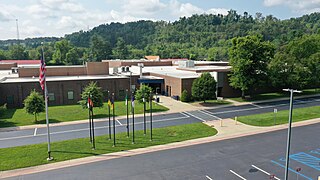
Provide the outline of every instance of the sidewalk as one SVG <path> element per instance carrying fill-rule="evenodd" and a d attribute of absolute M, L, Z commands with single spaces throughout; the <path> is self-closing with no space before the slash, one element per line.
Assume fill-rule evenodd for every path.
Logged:
<path fill-rule="evenodd" d="M 226 119 L 222 121 L 222 127 L 221 125 L 221 121 L 215 120 L 206 122 L 206 124 L 215 128 L 218 130 L 218 134 L 214 136 L 196 139 L 179 142 L 168 144 L 149 147 L 107 154 L 76 159 L 60 162 L 37 166 L 7 171 L 0 172 L 0 178 L 6 178 L 35 173 L 38 173 L 46 171 L 75 166 L 85 164 L 118 158 L 127 157 L 141 154 L 154 152 L 158 151 L 184 147 L 195 145 L 236 138 L 246 136 L 263 133 L 275 131 L 287 128 L 287 124 L 270 127 L 256 127 L 243 124 L 239 122 L 236 124 L 234 120 Z M 294 123 L 292 127 L 296 127 L 313 124 L 320 123 L 320 118 L 299 122 Z"/>

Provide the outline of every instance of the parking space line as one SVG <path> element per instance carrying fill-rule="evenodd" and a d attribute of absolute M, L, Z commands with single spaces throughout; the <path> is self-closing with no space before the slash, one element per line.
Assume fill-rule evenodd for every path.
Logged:
<path fill-rule="evenodd" d="M 320 171 L 320 158 L 313 156 L 303 152 L 301 152 L 296 154 L 290 155 L 290 159 L 292 159 L 303 164 L 307 166 L 315 169 L 319 171 Z"/>
<path fill-rule="evenodd" d="M 268 175 L 269 177 L 271 174 L 258 167 L 254 165 L 251 165 L 251 166 L 260 171 Z M 280 180 L 278 177 L 274 176 L 274 179 Z"/>
<path fill-rule="evenodd" d="M 223 119 L 219 117 L 214 115 L 212 112 L 205 110 L 198 110 L 201 112 L 208 115 L 213 117 L 219 120 Z"/>
<path fill-rule="evenodd" d="M 37 130 L 37 128 L 35 128 L 33 136 L 36 136 Z"/>
<path fill-rule="evenodd" d="M 206 175 L 206 178 L 209 180 L 213 180 L 210 176 Z"/>
<path fill-rule="evenodd" d="M 291 168 L 288 168 L 288 170 L 305 178 L 309 180 L 313 180 L 313 179 L 305 175 L 298 172 L 297 172 Z M 275 161 L 271 160 L 271 162 L 283 168 L 285 168 L 285 166 Z"/>
<path fill-rule="evenodd" d="M 191 116 L 200 120 L 204 122 L 205 122 L 207 121 L 203 119 L 192 114 L 188 112 L 183 112 Z"/>
<path fill-rule="evenodd" d="M 230 172 L 238 177 L 243 180 L 247 180 L 246 179 L 238 174 L 231 170 L 229 170 Z"/>

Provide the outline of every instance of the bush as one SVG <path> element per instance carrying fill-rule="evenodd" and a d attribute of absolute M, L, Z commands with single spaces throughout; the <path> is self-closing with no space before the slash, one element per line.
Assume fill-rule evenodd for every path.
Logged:
<path fill-rule="evenodd" d="M 4 113 L 7 109 L 7 104 L 3 104 L 5 105 L 0 106 L 0 118 L 3 113 L 4 115 Z"/>
<path fill-rule="evenodd" d="M 190 102 L 190 98 L 188 94 L 187 90 L 183 90 L 182 94 L 181 95 L 181 99 L 180 97 L 181 102 Z"/>

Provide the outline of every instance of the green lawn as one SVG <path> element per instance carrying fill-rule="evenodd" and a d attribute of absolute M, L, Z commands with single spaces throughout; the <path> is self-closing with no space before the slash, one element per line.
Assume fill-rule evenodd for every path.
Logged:
<path fill-rule="evenodd" d="M 62 106 L 50 106 L 48 112 L 49 110 L 49 118 L 51 123 L 54 123 L 70 121 L 88 119 L 88 110 L 82 109 L 81 105 L 64 105 Z M 0 117 L 0 128 L 7 127 L 30 125 L 34 124 L 34 116 L 26 113 L 25 109 L 7 109 Z M 115 112 L 116 116 L 126 115 L 126 107 L 124 101 L 115 102 Z M 100 118 L 108 116 L 107 103 L 105 103 L 103 108 L 94 108 L 94 112 L 95 118 Z M 153 103 L 153 112 L 165 111 L 169 109 L 158 104 Z M 136 103 L 135 110 L 135 114 L 139 114 L 143 113 L 143 104 Z M 45 113 L 40 113 L 39 116 L 38 124 L 45 124 Z M 129 105 L 129 111 L 131 109 Z M 111 112 L 112 114 L 112 109 Z"/>
<path fill-rule="evenodd" d="M 244 116 L 238 117 L 238 121 L 239 121 L 246 124 L 256 126 L 271 126 L 275 125 L 274 117 L 274 113 L 272 111 L 271 113 L 267 113 L 255 115 Z M 313 107 L 302 108 L 294 109 L 293 112 L 293 122 L 295 122 L 312 119 L 320 117 L 320 106 L 315 106 Z M 276 115 L 276 125 L 288 123 L 289 110 L 285 110 L 283 111 L 279 111 Z"/>
<path fill-rule="evenodd" d="M 116 137 L 116 147 L 112 147 L 113 140 L 107 140 L 106 136 L 96 137 L 96 150 L 92 150 L 88 138 L 84 138 L 51 143 L 52 155 L 55 159 L 51 162 L 47 162 L 46 158 L 47 156 L 47 145 L 46 143 L 34 145 L 30 145 L 17 147 L 0 149 L 0 171 L 8 170 L 56 162 L 96 155 L 128 150 L 139 148 L 176 142 L 199 138 L 203 137 L 214 136 L 217 132 L 216 130 L 202 123 L 196 123 L 192 124 L 153 129 L 153 141 L 150 141 L 149 131 L 146 136 L 143 135 L 143 131 L 136 131 L 135 136 L 135 144 L 131 143 L 132 138 L 127 138 L 125 133 L 119 133 Z"/>
<path fill-rule="evenodd" d="M 287 92 L 278 92 L 274 93 L 267 93 L 255 95 L 253 96 L 249 99 L 243 99 L 240 97 L 233 98 L 229 98 L 229 99 L 240 102 L 249 102 L 262 100 L 266 100 L 280 98 L 289 97 L 289 93 Z M 318 89 L 305 89 L 307 90 L 303 90 L 303 93 L 295 94 L 295 96 L 309 95 L 320 94 L 320 90 Z"/>

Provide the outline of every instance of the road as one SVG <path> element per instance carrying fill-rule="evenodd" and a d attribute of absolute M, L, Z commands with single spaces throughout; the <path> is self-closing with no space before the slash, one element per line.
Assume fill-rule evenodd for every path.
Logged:
<path fill-rule="evenodd" d="M 167 114 L 157 115 L 153 116 L 153 127 L 155 128 L 200 122 L 211 120 L 218 120 L 228 118 L 232 118 L 236 116 L 240 116 L 270 112 L 275 108 L 279 110 L 285 110 L 289 109 L 288 100 L 282 100 L 268 103 L 259 103 L 237 106 L 233 106 L 211 109 Z M 36 129 L 18 130 L 19 131 L 4 132 L 0 133 L 0 148 L 12 147 L 17 146 L 42 143 L 47 141 L 46 136 L 46 128 L 34 128 Z M 88 123 L 82 123 L 73 125 L 53 126 L 50 128 L 51 134 L 51 142 L 71 139 L 88 137 L 89 133 L 88 127 Z M 318 97 L 296 99 L 294 103 L 294 108 L 300 108 L 320 105 L 320 96 Z M 106 121 L 98 122 L 95 123 L 95 134 L 96 136 L 108 134 L 109 128 L 107 118 Z M 116 132 L 126 132 L 126 119 L 116 119 Z M 135 129 L 139 130 L 143 129 L 143 117 L 135 118 Z M 129 125 L 131 131 L 132 124 L 132 120 L 131 117 Z M 149 127 L 149 116 L 147 116 L 147 127 Z"/>
<path fill-rule="evenodd" d="M 154 152 L 133 156 L 103 161 L 60 169 L 10 178 L 11 179 L 39 180 L 44 179 L 48 180 L 53 179 L 57 179 L 61 180 L 68 179 L 90 179 L 147 180 L 161 180 L 165 179 L 176 180 L 196 179 L 208 180 L 212 179 L 217 180 L 258 180 L 269 179 L 270 174 L 274 174 L 276 179 L 284 179 L 284 159 L 285 155 L 287 131 L 285 129 L 273 132 L 254 135 L 238 138 L 179 148 Z M 316 180 L 320 174 L 320 143 L 319 139 L 320 123 L 311 125 L 298 127 L 292 129 L 292 137 L 289 179 L 310 180 Z M 300 173 L 295 171 L 297 167 L 301 168 Z"/>

